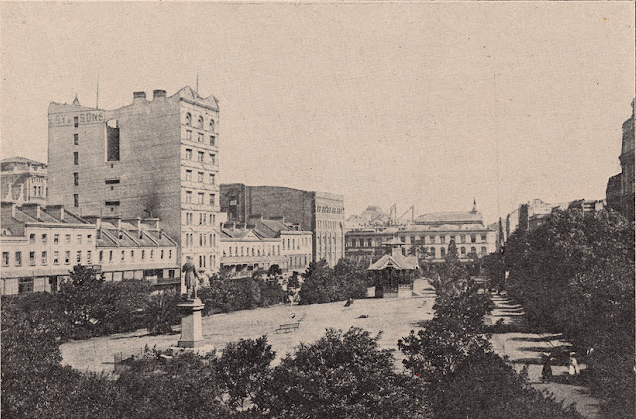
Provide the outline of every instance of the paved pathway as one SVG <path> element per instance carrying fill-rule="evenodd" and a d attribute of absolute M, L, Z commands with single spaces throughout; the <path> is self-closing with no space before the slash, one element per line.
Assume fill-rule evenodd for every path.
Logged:
<path fill-rule="evenodd" d="M 540 390 L 547 390 L 553 394 L 558 401 L 563 401 L 566 406 L 574 403 L 577 411 L 587 418 L 594 419 L 601 418 L 599 406 L 599 401 L 591 396 L 588 388 L 582 386 L 562 383 L 568 370 L 568 366 L 563 364 L 552 365 L 553 374 L 556 382 L 552 382 L 545 384 L 541 383 L 541 372 L 542 368 L 541 359 L 542 353 L 550 351 L 552 347 L 565 346 L 570 346 L 570 343 L 563 340 L 561 335 L 555 334 L 520 333 L 506 333 L 502 334 L 494 334 L 491 340 L 495 351 L 501 356 L 507 356 L 517 371 L 527 366 L 531 385 Z M 496 307 L 486 321 L 493 324 L 501 318 L 505 324 L 525 325 L 525 317 L 522 307 L 503 296 L 492 295 Z M 581 370 L 585 369 L 585 364 L 579 364 Z"/>

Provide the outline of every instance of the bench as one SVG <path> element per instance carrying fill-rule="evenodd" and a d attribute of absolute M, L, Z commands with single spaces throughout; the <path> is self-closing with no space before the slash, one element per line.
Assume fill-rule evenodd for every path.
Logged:
<path fill-rule="evenodd" d="M 284 324 L 280 325 L 278 329 L 276 329 L 276 333 L 289 333 L 294 331 L 298 329 L 300 324 L 301 323 L 298 322 L 294 323 Z"/>

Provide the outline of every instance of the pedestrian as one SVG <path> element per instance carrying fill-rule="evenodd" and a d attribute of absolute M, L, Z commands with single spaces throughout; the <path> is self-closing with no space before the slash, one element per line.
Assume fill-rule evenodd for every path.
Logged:
<path fill-rule="evenodd" d="M 552 378 L 552 374 L 551 361 L 550 355 L 548 353 L 544 353 L 542 357 L 543 359 L 542 377 L 542 381 L 543 383 L 550 382 Z"/>
<path fill-rule="evenodd" d="M 580 373 L 578 365 L 578 361 L 577 361 L 575 352 L 571 352 L 570 354 L 569 363 L 569 375 L 572 376 L 576 376 Z"/>

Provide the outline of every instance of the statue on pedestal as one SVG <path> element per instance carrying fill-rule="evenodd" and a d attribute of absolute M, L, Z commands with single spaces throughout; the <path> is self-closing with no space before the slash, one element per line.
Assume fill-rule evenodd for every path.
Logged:
<path fill-rule="evenodd" d="M 187 290 L 187 295 L 188 299 L 197 298 L 197 282 L 199 279 L 199 275 L 193 262 L 192 261 L 192 257 L 188 256 L 186 259 L 186 263 L 183 265 L 182 270 L 185 274 L 185 286 Z"/>

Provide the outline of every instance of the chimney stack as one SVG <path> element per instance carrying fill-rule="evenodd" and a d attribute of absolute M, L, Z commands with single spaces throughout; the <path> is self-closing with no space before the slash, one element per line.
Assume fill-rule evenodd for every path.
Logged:
<path fill-rule="evenodd" d="M 142 101 L 146 101 L 146 93 L 143 91 L 138 91 L 133 93 L 133 104 Z"/>
<path fill-rule="evenodd" d="M 165 90 L 157 89 L 158 90 L 153 90 L 153 100 L 155 100 L 159 98 L 166 98 L 166 92 Z"/>
<path fill-rule="evenodd" d="M 35 203 L 25 203 L 21 206 L 20 210 L 38 221 L 41 217 L 41 209 L 39 204 Z"/>

